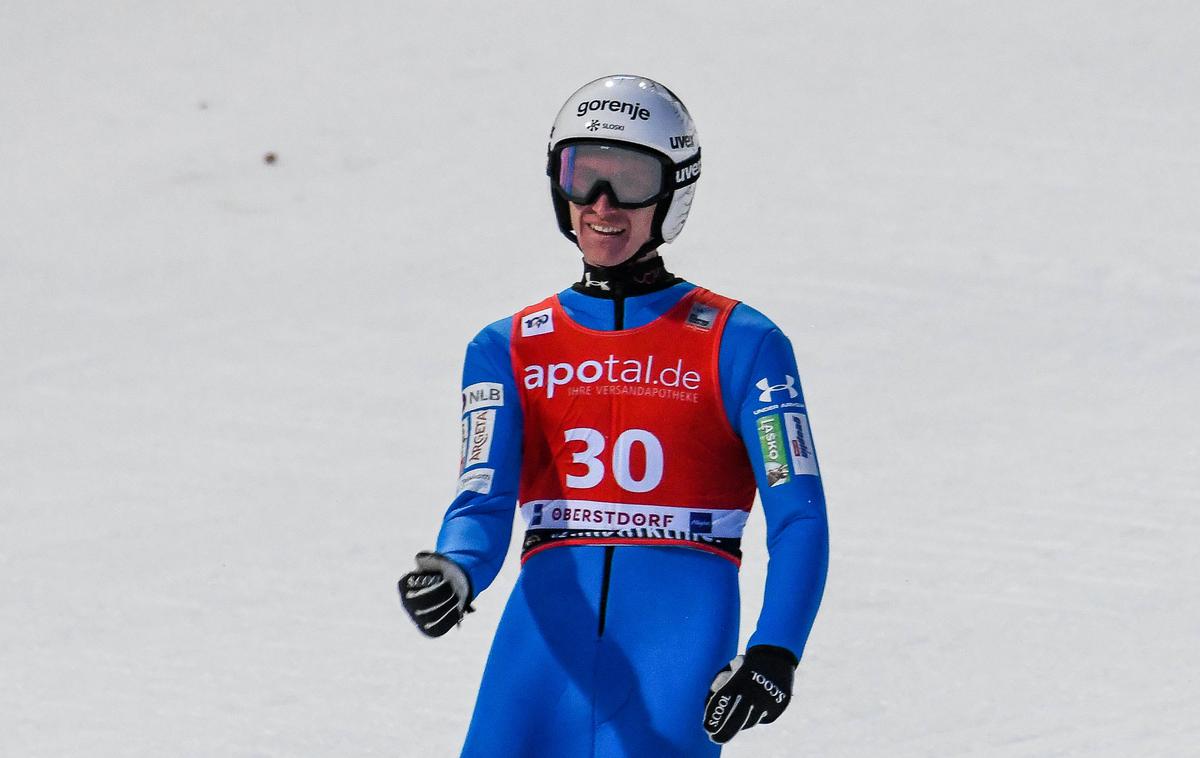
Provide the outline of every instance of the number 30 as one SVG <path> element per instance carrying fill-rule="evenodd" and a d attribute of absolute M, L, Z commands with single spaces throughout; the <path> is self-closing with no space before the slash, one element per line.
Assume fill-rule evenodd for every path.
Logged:
<path fill-rule="evenodd" d="M 651 432 L 643 429 L 629 429 L 620 434 L 614 444 L 612 456 L 612 471 L 617 484 L 627 491 L 639 493 L 650 491 L 660 483 L 663 475 L 663 453 L 661 444 Z M 604 436 L 596 429 L 582 427 L 565 430 L 566 442 L 581 441 L 587 445 L 584 450 L 572 453 L 572 462 L 586 466 L 588 472 L 582 476 L 566 475 L 566 485 L 571 488 L 584 489 L 595 487 L 604 479 L 605 467 L 598 457 L 604 450 L 606 443 Z M 635 479 L 630 471 L 631 452 L 634 444 L 641 444 L 644 450 L 646 463 L 642 479 Z"/>

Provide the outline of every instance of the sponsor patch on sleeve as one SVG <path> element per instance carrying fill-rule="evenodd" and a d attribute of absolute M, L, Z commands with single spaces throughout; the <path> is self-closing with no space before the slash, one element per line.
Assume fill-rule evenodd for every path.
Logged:
<path fill-rule="evenodd" d="M 525 315 L 521 320 L 521 337 L 527 337 L 554 332 L 553 318 L 552 320 L 553 312 L 552 308 L 547 308 Z"/>
<path fill-rule="evenodd" d="M 488 462 L 493 435 L 495 421 L 496 409 L 490 408 L 476 411 L 468 415 L 469 429 L 466 445 L 465 463 L 464 468 Z"/>
<path fill-rule="evenodd" d="M 480 382 L 465 387 L 462 392 L 463 414 L 482 408 L 504 406 L 504 399 L 503 384 L 491 382 Z"/>
<path fill-rule="evenodd" d="M 468 442 L 470 434 L 470 414 L 464 416 L 461 422 L 461 431 L 460 466 L 460 473 L 465 467 L 468 448 Z"/>
<path fill-rule="evenodd" d="M 489 468 L 481 468 L 464 472 L 459 478 L 458 487 L 458 493 L 465 491 L 471 491 L 483 494 L 490 493 L 493 477 L 496 470 Z"/>
<path fill-rule="evenodd" d="M 797 475 L 820 475 L 813 450 L 811 434 L 806 414 L 801 413 L 785 413 L 784 417 L 789 449 L 791 454 L 793 471 Z"/>
<path fill-rule="evenodd" d="M 704 330 L 710 330 L 718 314 L 718 310 L 716 307 L 702 303 L 694 303 L 686 320 L 685 324 Z"/>
<path fill-rule="evenodd" d="M 756 421 L 761 449 L 764 462 L 767 483 L 769 487 L 773 487 L 785 484 L 791 479 L 787 463 L 787 455 L 784 444 L 782 423 L 779 414 L 770 414 L 759 417 Z"/>

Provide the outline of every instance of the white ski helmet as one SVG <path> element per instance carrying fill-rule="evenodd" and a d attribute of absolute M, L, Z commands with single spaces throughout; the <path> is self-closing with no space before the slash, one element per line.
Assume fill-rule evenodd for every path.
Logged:
<path fill-rule="evenodd" d="M 651 228 L 651 238 L 638 252 L 672 242 L 681 232 L 693 200 L 696 182 L 700 174 L 700 147 L 692 118 L 679 98 L 665 86 L 648 78 L 634 75 L 610 75 L 590 82 L 571 95 L 558 113 L 549 137 L 547 172 L 551 182 L 551 195 L 560 231 L 578 245 L 571 223 L 567 197 L 559 183 L 561 150 L 570 145 L 597 143 L 629 148 L 655 156 L 663 165 L 661 189 L 650 202 L 618 203 L 624 207 L 656 206 Z M 593 192 L 589 202 L 594 202 L 599 192 Z"/>

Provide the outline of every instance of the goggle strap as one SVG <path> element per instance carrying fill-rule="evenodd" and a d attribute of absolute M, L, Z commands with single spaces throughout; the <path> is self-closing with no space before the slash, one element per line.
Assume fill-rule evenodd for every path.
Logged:
<path fill-rule="evenodd" d="M 676 190 L 694 183 L 698 180 L 701 172 L 700 160 L 702 156 L 698 147 L 696 154 L 682 162 L 675 165 L 673 177 L 674 181 L 673 186 Z"/>

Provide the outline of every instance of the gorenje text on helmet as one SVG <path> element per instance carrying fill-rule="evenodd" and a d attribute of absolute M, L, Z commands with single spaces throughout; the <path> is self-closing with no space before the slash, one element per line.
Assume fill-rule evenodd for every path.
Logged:
<path fill-rule="evenodd" d="M 631 121 L 638 120 L 649 120 L 651 116 L 650 110 L 644 107 L 639 103 L 632 103 L 616 100 L 597 100 L 583 101 L 578 105 L 577 115 L 581 117 L 592 111 L 605 110 L 623 113 L 628 113 Z"/>

